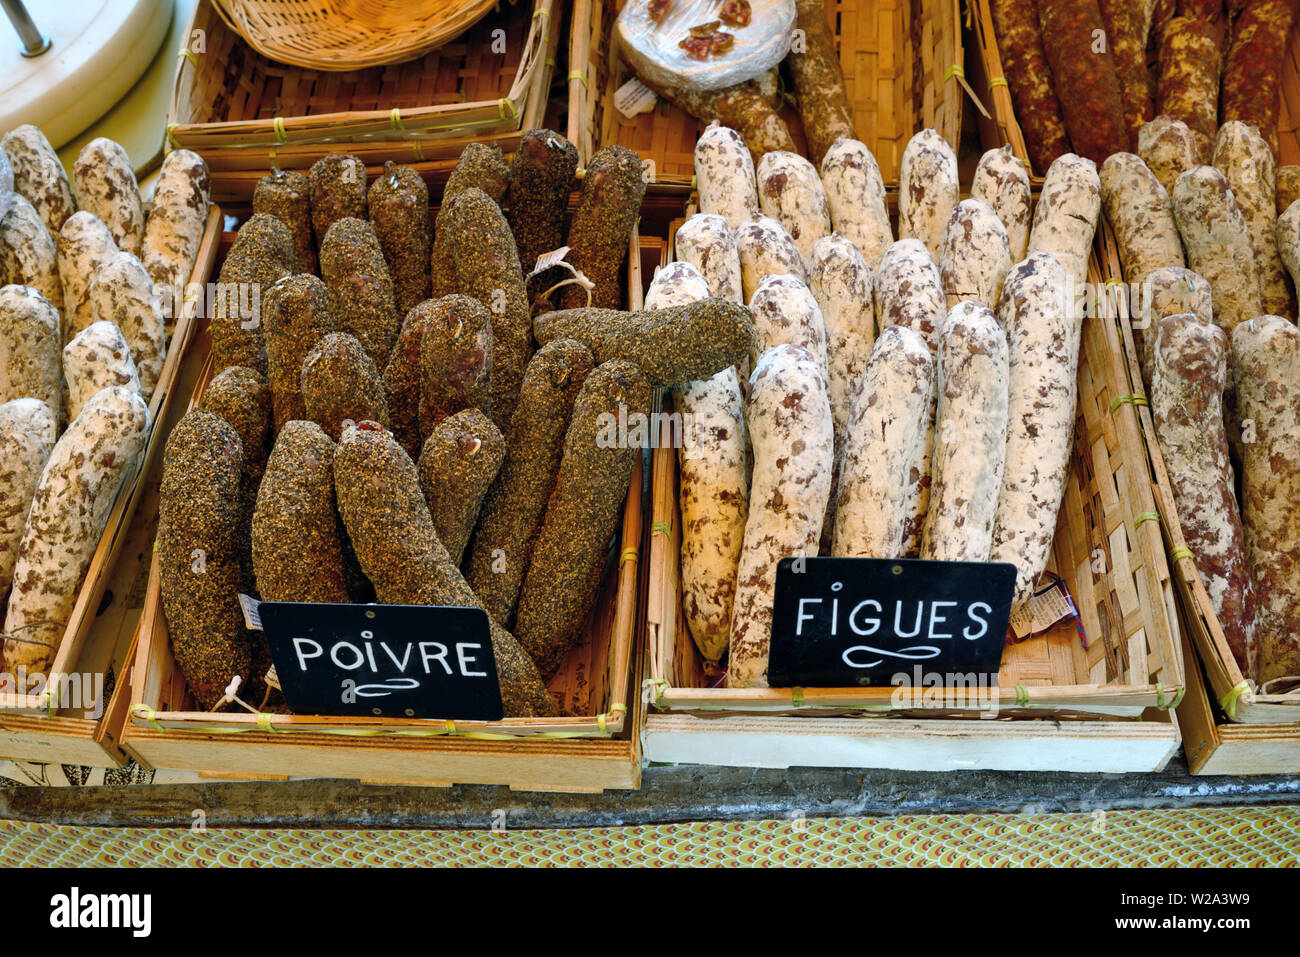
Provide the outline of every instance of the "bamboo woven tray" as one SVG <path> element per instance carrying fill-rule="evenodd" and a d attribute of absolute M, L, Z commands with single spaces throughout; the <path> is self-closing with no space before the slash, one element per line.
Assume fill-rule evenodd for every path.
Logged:
<path fill-rule="evenodd" d="M 140 540 L 141 513 L 147 517 L 154 505 L 145 477 L 160 463 L 166 430 L 158 425 L 166 418 L 180 388 L 178 379 L 193 345 L 195 321 L 186 315 L 179 316 L 164 366 L 150 403 L 150 433 L 138 472 L 124 483 L 115 500 L 104 532 L 90 564 L 44 691 L 40 695 L 0 693 L 0 757 L 97 766 L 114 766 L 124 763 L 109 712 L 93 719 L 85 707 L 72 707 L 58 699 L 65 682 L 77 676 L 96 676 L 106 681 L 109 669 L 121 664 L 119 632 L 131 626 L 130 588 L 136 577 L 141 556 L 149 551 Z M 217 255 L 222 216 L 220 208 L 213 205 L 189 282 L 203 284 L 209 279 Z M 115 668 L 116 677 L 121 678 L 123 669 Z"/>
<path fill-rule="evenodd" d="M 1137 416 L 1131 402 L 1121 401 L 1135 392 L 1120 340 L 1124 329 L 1116 313 L 1085 320 L 1078 380 L 1079 397 L 1072 462 L 1050 565 L 1064 580 L 1078 608 L 1088 644 L 1084 649 L 1074 623 L 1066 619 L 1045 633 L 1005 649 L 996 697 L 1000 717 L 1116 717 L 1138 719 L 1175 706 L 1183 693 L 1173 593 Z M 905 713 L 891 702 L 894 688 L 741 689 L 713 688 L 682 619 L 678 577 L 680 541 L 676 456 L 667 433 L 655 453 L 651 498 L 653 536 L 648 567 L 648 695 L 656 711 L 694 715 L 780 714 L 789 717 L 899 715 Z M 912 713 L 914 717 L 976 718 L 979 708 L 957 700 L 951 708 Z M 1089 279 L 1097 289 L 1101 274 L 1094 258 Z M 1173 725 L 1156 715 L 1159 723 L 1169 732 Z M 1152 729 L 1132 727 L 1140 737 Z"/>
<path fill-rule="evenodd" d="M 896 184 L 902 152 L 911 136 L 922 128 L 934 127 L 952 144 L 960 141 L 964 92 L 962 85 L 963 50 L 958 0 L 918 3 L 907 0 L 826 0 L 826 10 L 840 47 L 840 59 L 857 134 L 874 152 L 886 184 Z M 577 145 L 584 164 L 596 149 L 613 143 L 629 147 L 654 164 L 652 183 L 671 186 L 689 185 L 693 179 L 694 149 L 701 123 L 676 107 L 661 102 L 650 112 L 628 120 L 613 106 L 613 95 L 630 74 L 610 48 L 611 28 L 622 2 L 601 3 L 596 0 L 575 0 L 570 49 L 568 138 Z M 782 112 L 798 145 L 805 147 L 798 112 L 789 107 Z"/>
<path fill-rule="evenodd" d="M 252 49 L 217 13 L 211 0 L 198 0 L 187 35 L 190 44 L 181 52 L 168 119 L 168 146 L 195 149 L 210 165 L 214 201 L 248 204 L 257 181 L 274 167 L 305 170 L 318 158 L 338 151 L 360 154 L 376 173 L 386 159 L 418 166 L 425 172 L 451 169 L 467 141 L 498 142 L 506 152 L 515 148 L 521 130 L 541 125 L 553 64 L 547 54 L 560 17 L 555 0 L 521 0 L 507 4 L 443 47 L 407 63 L 343 72 L 326 72 L 273 62 Z"/>
<path fill-rule="evenodd" d="M 196 710 L 175 661 L 161 604 L 157 561 L 151 569 L 129 685 L 121 684 L 108 709 L 124 715 L 122 746 L 143 766 L 193 770 L 216 776 L 262 778 L 333 777 L 399 785 L 503 784 L 522 789 L 581 791 L 638 787 L 640 776 L 639 740 L 632 730 L 639 725 L 640 701 L 630 694 L 641 613 L 637 555 L 641 554 L 643 479 L 639 463 L 629 486 L 616 557 L 607 570 L 600 598 L 582 639 L 549 685 L 571 718 L 507 718 L 498 722 L 292 715 L 255 715 L 245 712 L 204 712 Z M 210 343 L 206 327 L 199 328 L 194 351 L 198 361 L 189 371 L 196 400 L 212 372 L 203 358 Z M 640 254 L 629 256 L 628 283 L 639 305 Z M 639 239 L 634 236 L 631 249 L 639 250 Z"/>

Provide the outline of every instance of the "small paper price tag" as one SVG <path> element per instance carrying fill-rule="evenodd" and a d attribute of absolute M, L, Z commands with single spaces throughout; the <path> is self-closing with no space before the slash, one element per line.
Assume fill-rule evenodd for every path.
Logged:
<path fill-rule="evenodd" d="M 1065 618 L 1075 614 L 1075 608 L 1061 581 L 1056 581 L 1048 588 L 1032 596 L 1029 601 L 1014 610 L 1011 617 L 1010 626 L 1017 641 L 1039 634 Z"/>
<path fill-rule="evenodd" d="M 246 627 L 250 630 L 264 630 L 260 614 L 260 602 L 256 599 L 241 592 L 238 596 Z"/>
<path fill-rule="evenodd" d="M 657 95 L 647 86 L 636 77 L 632 77 L 617 90 L 614 95 L 614 105 L 625 118 L 629 119 L 653 109 L 658 99 Z"/>
<path fill-rule="evenodd" d="M 538 257 L 535 265 L 531 271 L 525 278 L 526 280 L 548 269 L 561 263 L 570 250 L 570 246 L 563 246 L 543 254 Z"/>

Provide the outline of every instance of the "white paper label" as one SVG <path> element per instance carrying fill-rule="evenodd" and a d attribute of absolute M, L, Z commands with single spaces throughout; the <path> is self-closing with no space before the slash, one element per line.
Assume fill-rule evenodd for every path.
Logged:
<path fill-rule="evenodd" d="M 278 676 L 274 665 L 272 665 L 265 674 L 265 680 L 268 686 L 276 690 L 282 690 L 278 680 Z"/>
<path fill-rule="evenodd" d="M 653 91 L 636 77 L 632 77 L 617 90 L 614 95 L 614 105 L 624 117 L 629 119 L 652 110 L 657 102 L 658 97 Z"/>
<path fill-rule="evenodd" d="M 1030 600 L 1014 610 L 1011 616 L 1010 625 L 1018 641 L 1031 635 L 1042 633 L 1056 623 L 1076 613 L 1072 600 L 1066 591 L 1063 582 L 1058 581 L 1046 590 L 1032 596 Z"/>
<path fill-rule="evenodd" d="M 561 263 L 570 250 L 570 246 L 563 246 L 539 256 L 533 269 L 525 278 L 526 280 L 531 277 Z"/>
<path fill-rule="evenodd" d="M 246 627 L 251 630 L 263 630 L 259 609 L 261 603 L 252 597 L 240 592 L 238 596 Z"/>

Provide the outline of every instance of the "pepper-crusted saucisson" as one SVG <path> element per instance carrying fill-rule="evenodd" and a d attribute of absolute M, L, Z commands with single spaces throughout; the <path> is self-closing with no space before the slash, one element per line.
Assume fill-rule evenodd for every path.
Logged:
<path fill-rule="evenodd" d="M 397 166 L 391 161 L 387 161 L 384 172 L 370 186 L 367 199 L 368 212 L 392 279 L 399 323 L 410 310 L 429 297 L 430 230 L 427 186 L 418 172 L 410 166 Z"/>
<path fill-rule="evenodd" d="M 971 198 L 982 200 L 992 208 L 1006 231 L 1011 261 L 1018 262 L 1026 257 L 1031 219 L 1031 195 L 1029 177 L 1026 167 L 1012 152 L 1010 144 L 984 153 L 976 169 L 971 186 Z"/>
<path fill-rule="evenodd" d="M 850 417 L 844 432 L 847 437 L 839 473 L 832 554 L 838 557 L 902 558 L 917 514 L 925 514 L 932 454 L 935 368 L 929 346 L 919 334 L 903 326 L 892 326 L 882 332 L 871 353 L 865 372 L 854 384 Z"/>
<path fill-rule="evenodd" d="M 301 389 L 307 418 L 319 424 L 332 439 L 339 440 L 348 423 L 369 420 L 386 426 L 388 414 L 383 385 L 376 367 L 357 339 L 349 333 L 331 332 L 322 337 L 305 356 L 301 373 Z"/>
<path fill-rule="evenodd" d="M 1011 267 L 1009 240 L 1004 226 L 991 206 L 980 199 L 966 199 L 956 205 L 947 224 L 940 260 L 940 272 L 949 308 L 966 299 L 974 299 L 993 309 L 997 304 L 1004 278 Z"/>
<path fill-rule="evenodd" d="M 1186 124 L 1192 132 L 1196 147 L 1196 163 L 1209 163 L 1217 131 L 1220 53 L 1218 33 L 1209 21 L 1179 16 L 1170 20 L 1161 35 L 1159 49 L 1159 88 L 1156 109 L 1157 114 L 1169 116 Z"/>
<path fill-rule="evenodd" d="M 1018 568 L 1013 608 L 1028 600 L 1049 559 L 1064 491 L 1072 446 L 1079 342 L 1077 325 L 1065 295 L 1067 282 L 1064 268 L 1051 254 L 1035 253 L 1009 270 L 998 305 L 998 316 L 1008 337 L 1009 370 L 1005 469 L 994 524 L 990 560 L 1009 562 Z"/>
<path fill-rule="evenodd" d="M 420 388 L 419 425 L 421 438 L 426 440 L 443 419 L 466 408 L 477 407 L 490 414 L 492 409 L 493 374 L 493 328 L 487 307 L 469 296 L 455 295 L 432 301 L 423 329 L 420 350 Z"/>
<path fill-rule="evenodd" d="M 939 334 L 938 391 L 930 500 L 922 534 L 921 558 L 952 561 L 988 561 L 992 550 L 994 526 L 1004 477 L 1007 448 L 1009 360 L 1007 336 L 990 310 L 981 303 L 966 300 L 950 311 Z"/>
<path fill-rule="evenodd" d="M 1183 121 L 1161 114 L 1142 127 L 1138 135 L 1138 154 L 1170 195 L 1177 178 L 1184 172 L 1200 164 L 1200 144 L 1189 126 Z"/>
<path fill-rule="evenodd" d="M 91 314 L 95 323 L 107 321 L 116 325 L 127 343 L 137 372 L 142 396 L 148 403 L 160 377 L 167 351 L 166 319 L 158 298 L 157 287 L 140 260 L 128 253 L 120 252 L 102 266 L 92 281 L 89 291 Z"/>
<path fill-rule="evenodd" d="M 345 217 L 336 220 L 319 247 L 321 274 L 328 288 L 330 310 L 337 328 L 355 336 L 375 365 L 382 368 L 386 364 L 402 322 L 397 311 L 393 281 L 385 262 L 382 248 L 373 226 L 363 219 Z"/>
<path fill-rule="evenodd" d="M 1300 609 L 1294 597 L 1300 592 L 1300 518 L 1294 505 L 1300 497 L 1300 329 L 1283 317 L 1264 315 L 1240 323 L 1232 332 L 1232 362 L 1238 412 L 1243 425 L 1243 450 L 1242 512 L 1247 553 L 1258 604 L 1258 669 L 1252 674 L 1261 684 L 1282 676 L 1300 675 Z"/>
<path fill-rule="evenodd" d="M 804 130 L 809 146 L 809 158 L 818 165 L 837 138 L 856 136 L 845 90 L 845 80 L 827 19 L 825 5 L 817 0 L 796 0 L 796 28 L 803 31 L 803 50 L 793 50 L 788 58 Z"/>
<path fill-rule="evenodd" d="M 873 270 L 877 268 L 885 250 L 894 241 L 886 200 L 886 192 L 877 160 L 865 144 L 855 139 L 841 137 L 832 144 L 822 159 L 820 173 L 833 228 L 856 246 L 869 267 Z"/>
<path fill-rule="evenodd" d="M 713 121 L 700 136 L 694 149 L 694 166 L 701 213 L 722 216 L 732 230 L 738 229 L 759 211 L 755 170 L 750 152 L 740 134 L 728 127 Z"/>
<path fill-rule="evenodd" d="M 479 300 L 491 314 L 492 366 L 490 415 L 500 428 L 507 425 L 515 407 L 524 370 L 533 350 L 530 309 L 518 255 L 508 223 L 492 198 L 477 188 L 469 188 L 458 194 L 443 214 L 448 246 L 460 284 L 459 292 Z"/>
<path fill-rule="evenodd" d="M 1055 89 L 1040 29 L 1035 0 L 991 0 L 990 4 L 1000 58 L 1030 158 L 1036 170 L 1045 171 L 1057 158 L 1070 150 L 1060 103 Z"/>
<path fill-rule="evenodd" d="M 431 253 L 431 295 L 436 298 L 462 291 L 447 241 L 444 213 L 460 193 L 472 188 L 478 188 L 495 203 L 500 203 L 509 186 L 510 171 L 498 144 L 470 143 L 464 149 L 444 188 L 436 222 Z"/>
<path fill-rule="evenodd" d="M 1157 438 L 1168 473 L 1182 531 L 1235 658 L 1244 673 L 1253 675 L 1257 666 L 1256 596 L 1250 573 L 1241 518 L 1235 496 L 1222 399 L 1227 379 L 1229 339 L 1225 332 L 1190 312 L 1162 318 L 1151 338 L 1156 340 L 1154 379 L 1150 393 Z"/>
<path fill-rule="evenodd" d="M 38 399 L 26 397 L 9 400 L 0 405 L 0 602 L 7 598 L 16 564 L 18 551 L 32 500 L 41 475 L 58 437 L 58 419 L 47 404 Z"/>
<path fill-rule="evenodd" d="M 275 432 L 279 432 L 289 421 L 307 419 L 301 388 L 301 371 L 306 356 L 323 336 L 336 330 L 329 308 L 327 290 L 323 281 L 314 275 L 298 274 L 283 278 L 270 287 L 263 301 L 263 327 L 268 368 L 268 380 L 272 395 Z"/>
<path fill-rule="evenodd" d="M 577 396 L 556 481 L 539 528 L 520 593 L 515 622 L 516 635 L 545 678 L 555 674 L 593 607 L 612 536 L 618 525 L 638 447 L 610 440 L 611 423 L 648 413 L 651 397 L 650 382 L 633 363 L 617 358 L 600 364 L 588 376 Z"/>
<path fill-rule="evenodd" d="M 370 421 L 348 428 L 336 448 L 334 459 L 335 488 L 339 511 L 363 571 L 374 585 L 381 603 L 479 607 L 477 599 L 439 540 L 421 491 L 416 466 L 388 432 Z M 506 716 L 554 715 L 557 710 L 532 661 L 509 632 L 489 616 L 492 652 L 496 662 Z"/>
<path fill-rule="evenodd" d="M 547 129 L 534 129 L 526 132 L 521 139 L 511 164 L 508 208 L 508 219 L 517 246 L 521 267 L 525 273 L 531 272 L 538 257 L 562 246 L 564 236 L 563 221 L 579 159 L 576 147 L 560 134 Z"/>
<path fill-rule="evenodd" d="M 924 243 L 933 259 L 938 261 L 948 221 L 959 198 L 959 187 L 957 159 L 953 148 L 936 130 L 927 128 L 914 135 L 905 147 L 900 167 L 898 231 L 898 239 L 917 238 Z"/>
<path fill-rule="evenodd" d="M 1224 174 L 1244 219 L 1253 254 L 1262 313 L 1289 316 L 1294 314 L 1294 299 L 1288 284 L 1286 271 L 1278 253 L 1276 235 L 1275 188 L 1275 167 L 1273 153 L 1259 131 L 1238 120 L 1226 120 L 1220 128 L 1214 151 L 1214 165 Z"/>
<path fill-rule="evenodd" d="M 94 213 L 108 227 L 118 248 L 138 256 L 142 255 L 145 226 L 143 204 L 130 158 L 120 144 L 103 137 L 90 140 L 81 150 L 74 165 L 73 175 L 79 209 Z"/>
<path fill-rule="evenodd" d="M 442 420 L 425 441 L 417 464 L 421 486 L 437 534 L 454 564 L 458 566 L 477 518 L 483 498 L 501 466 L 505 453 L 505 440 L 494 424 L 480 409 L 470 407 Z"/>
<path fill-rule="evenodd" d="M 23 124 L 7 132 L 0 141 L 0 147 L 6 154 L 12 168 L 14 191 L 28 200 L 39 215 L 53 237 L 58 237 L 65 221 L 78 210 L 71 184 L 60 160 L 42 130 L 32 124 Z"/>
<path fill-rule="evenodd" d="M 32 397 L 43 401 L 60 420 L 63 414 L 61 348 L 58 310 L 36 290 L 26 286 L 10 285 L 0 288 L 0 403 L 23 397 Z"/>
<path fill-rule="evenodd" d="M 578 391 L 595 364 L 589 348 L 573 340 L 560 338 L 545 345 L 534 354 L 525 371 L 518 404 L 506 435 L 506 457 L 481 507 L 479 525 L 470 546 L 466 577 L 490 615 L 505 624 L 512 619 L 538 525 L 541 521 L 558 472 L 566 433 Z"/>
<path fill-rule="evenodd" d="M 388 362 L 383 371 L 384 390 L 389 413 L 391 432 L 413 460 L 418 458 L 423 438 L 420 428 L 420 411 L 422 387 L 421 352 L 425 327 L 445 308 L 434 305 L 441 300 L 427 300 L 410 311 L 405 318 Z"/>
<path fill-rule="evenodd" d="M 1280 81 L 1287 43 L 1300 5 L 1296 0 L 1251 0 L 1243 4 L 1239 15 L 1232 24 L 1232 38 L 1223 67 L 1221 94 L 1222 117 L 1225 122 L 1239 120 L 1257 128 L 1266 139 L 1274 155 L 1278 152 L 1277 132 L 1280 107 Z"/>
<path fill-rule="evenodd" d="M 604 308 L 618 308 L 623 301 L 622 276 L 631 236 L 636 224 L 646 187 L 645 172 L 638 154 L 626 147 L 611 145 L 598 150 L 587 165 L 577 206 L 568 233 L 567 244 L 571 248 L 566 260 L 595 283 L 589 303 L 585 291 L 577 285 L 563 286 L 558 298 L 561 308 L 575 308 L 587 305 Z M 517 392 L 518 377 L 512 383 Z M 517 373 L 522 376 L 522 362 Z"/>
<path fill-rule="evenodd" d="M 940 270 L 921 240 L 906 239 L 893 243 L 883 256 L 875 281 L 874 296 L 876 317 L 881 330 L 893 325 L 901 325 L 920 333 L 934 353 L 937 349 L 939 332 L 947 312 Z"/>
<path fill-rule="evenodd" d="M 285 224 L 273 215 L 257 213 L 242 225 L 220 272 L 219 285 L 223 293 L 218 299 L 216 314 L 211 317 L 212 353 L 214 372 L 232 366 L 245 366 L 261 371 L 266 371 L 266 351 L 260 312 L 261 294 L 281 279 L 293 272 L 296 264 L 292 235 Z"/>
<path fill-rule="evenodd" d="M 1030 252 L 1049 252 L 1064 266 L 1076 292 L 1087 279 L 1087 263 L 1101 209 L 1101 186 L 1095 163 L 1091 160 L 1074 154 L 1066 154 L 1053 163 L 1046 176 L 1035 211 L 1028 246 Z"/>
<path fill-rule="evenodd" d="M 689 218 L 677 230 L 674 240 L 674 251 L 678 259 L 693 266 L 708 283 L 709 295 L 743 304 L 740 261 L 733 233 L 723 217 L 715 214 L 700 213 Z"/>
<path fill-rule="evenodd" d="M 357 155 L 331 154 L 313 163 L 308 172 L 312 223 L 318 247 L 324 244 L 330 228 L 342 218 L 367 219 L 367 178 L 364 162 Z"/>
<path fill-rule="evenodd" d="M 0 285 L 19 284 L 35 288 L 57 308 L 62 308 L 63 292 L 58 270 L 57 248 L 54 239 L 32 205 L 20 194 L 14 194 L 9 210 L 0 220 Z"/>
<path fill-rule="evenodd" d="M 806 348 L 786 343 L 762 354 L 752 376 L 746 422 L 754 453 L 750 500 L 734 598 L 727 680 L 728 687 L 766 687 L 776 566 L 781 558 L 816 555 L 830 493 L 833 458 L 833 426 L 828 390 L 821 363 Z"/>
<path fill-rule="evenodd" d="M 1215 323 L 1229 333 L 1239 323 L 1261 314 L 1261 303 L 1250 240 L 1244 219 L 1226 178 L 1213 166 L 1198 166 L 1182 174 L 1176 182 L 1172 198 L 1175 218 L 1186 250 L 1188 266 L 1207 280 L 1212 288 Z"/>
<path fill-rule="evenodd" d="M 539 344 L 562 338 L 574 339 L 587 345 L 599 364 L 619 357 L 633 362 L 654 386 L 667 387 L 680 382 L 707 378 L 743 359 L 755 336 L 749 311 L 742 305 L 712 298 L 688 305 L 645 312 L 625 312 L 601 309 L 576 309 L 543 314 L 534 321 L 534 334 Z"/>
<path fill-rule="evenodd" d="M 757 212 L 749 221 L 736 228 L 735 240 L 741 271 L 742 289 L 745 301 L 751 299 L 765 276 L 776 274 L 789 274 L 806 281 L 807 275 L 802 256 L 788 231 L 777 221 Z"/>
<path fill-rule="evenodd" d="M 149 419 L 148 409 L 136 391 L 112 386 L 97 392 L 55 445 L 38 482 L 19 547 L 4 625 L 4 659 L 8 668 L 25 665 L 29 672 L 46 672 L 57 653 L 79 593 L 79 585 L 96 550 L 118 492 L 137 467 L 144 448 Z"/>
<path fill-rule="evenodd" d="M 766 153 L 758 164 L 757 177 L 760 204 L 764 214 L 778 221 L 786 228 L 799 250 L 806 270 L 810 268 L 813 248 L 819 240 L 831 232 L 831 224 L 824 188 L 815 167 L 800 155 L 785 150 Z"/>
<path fill-rule="evenodd" d="M 314 274 L 318 268 L 316 241 L 313 234 L 311 207 L 311 183 L 307 176 L 297 171 L 274 168 L 258 182 L 253 193 L 253 212 L 274 215 L 288 227 L 293 239 L 297 268 L 303 272 Z"/>

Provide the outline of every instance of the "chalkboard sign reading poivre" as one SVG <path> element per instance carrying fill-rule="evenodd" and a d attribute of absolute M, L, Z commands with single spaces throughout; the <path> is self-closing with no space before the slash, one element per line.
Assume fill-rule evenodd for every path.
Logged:
<path fill-rule="evenodd" d="M 780 560 L 777 568 L 769 664 L 770 687 L 818 687 L 891 686 L 901 672 L 911 682 L 918 668 L 922 674 L 997 675 L 1008 623 L 1017 571 L 1012 564 L 817 557 Z"/>
<path fill-rule="evenodd" d="M 259 611 L 280 684 L 289 707 L 297 713 L 350 716 L 359 715 L 470 720 L 500 720 L 504 713 L 486 611 L 478 608 L 392 605 L 363 605 L 262 602 Z"/>

